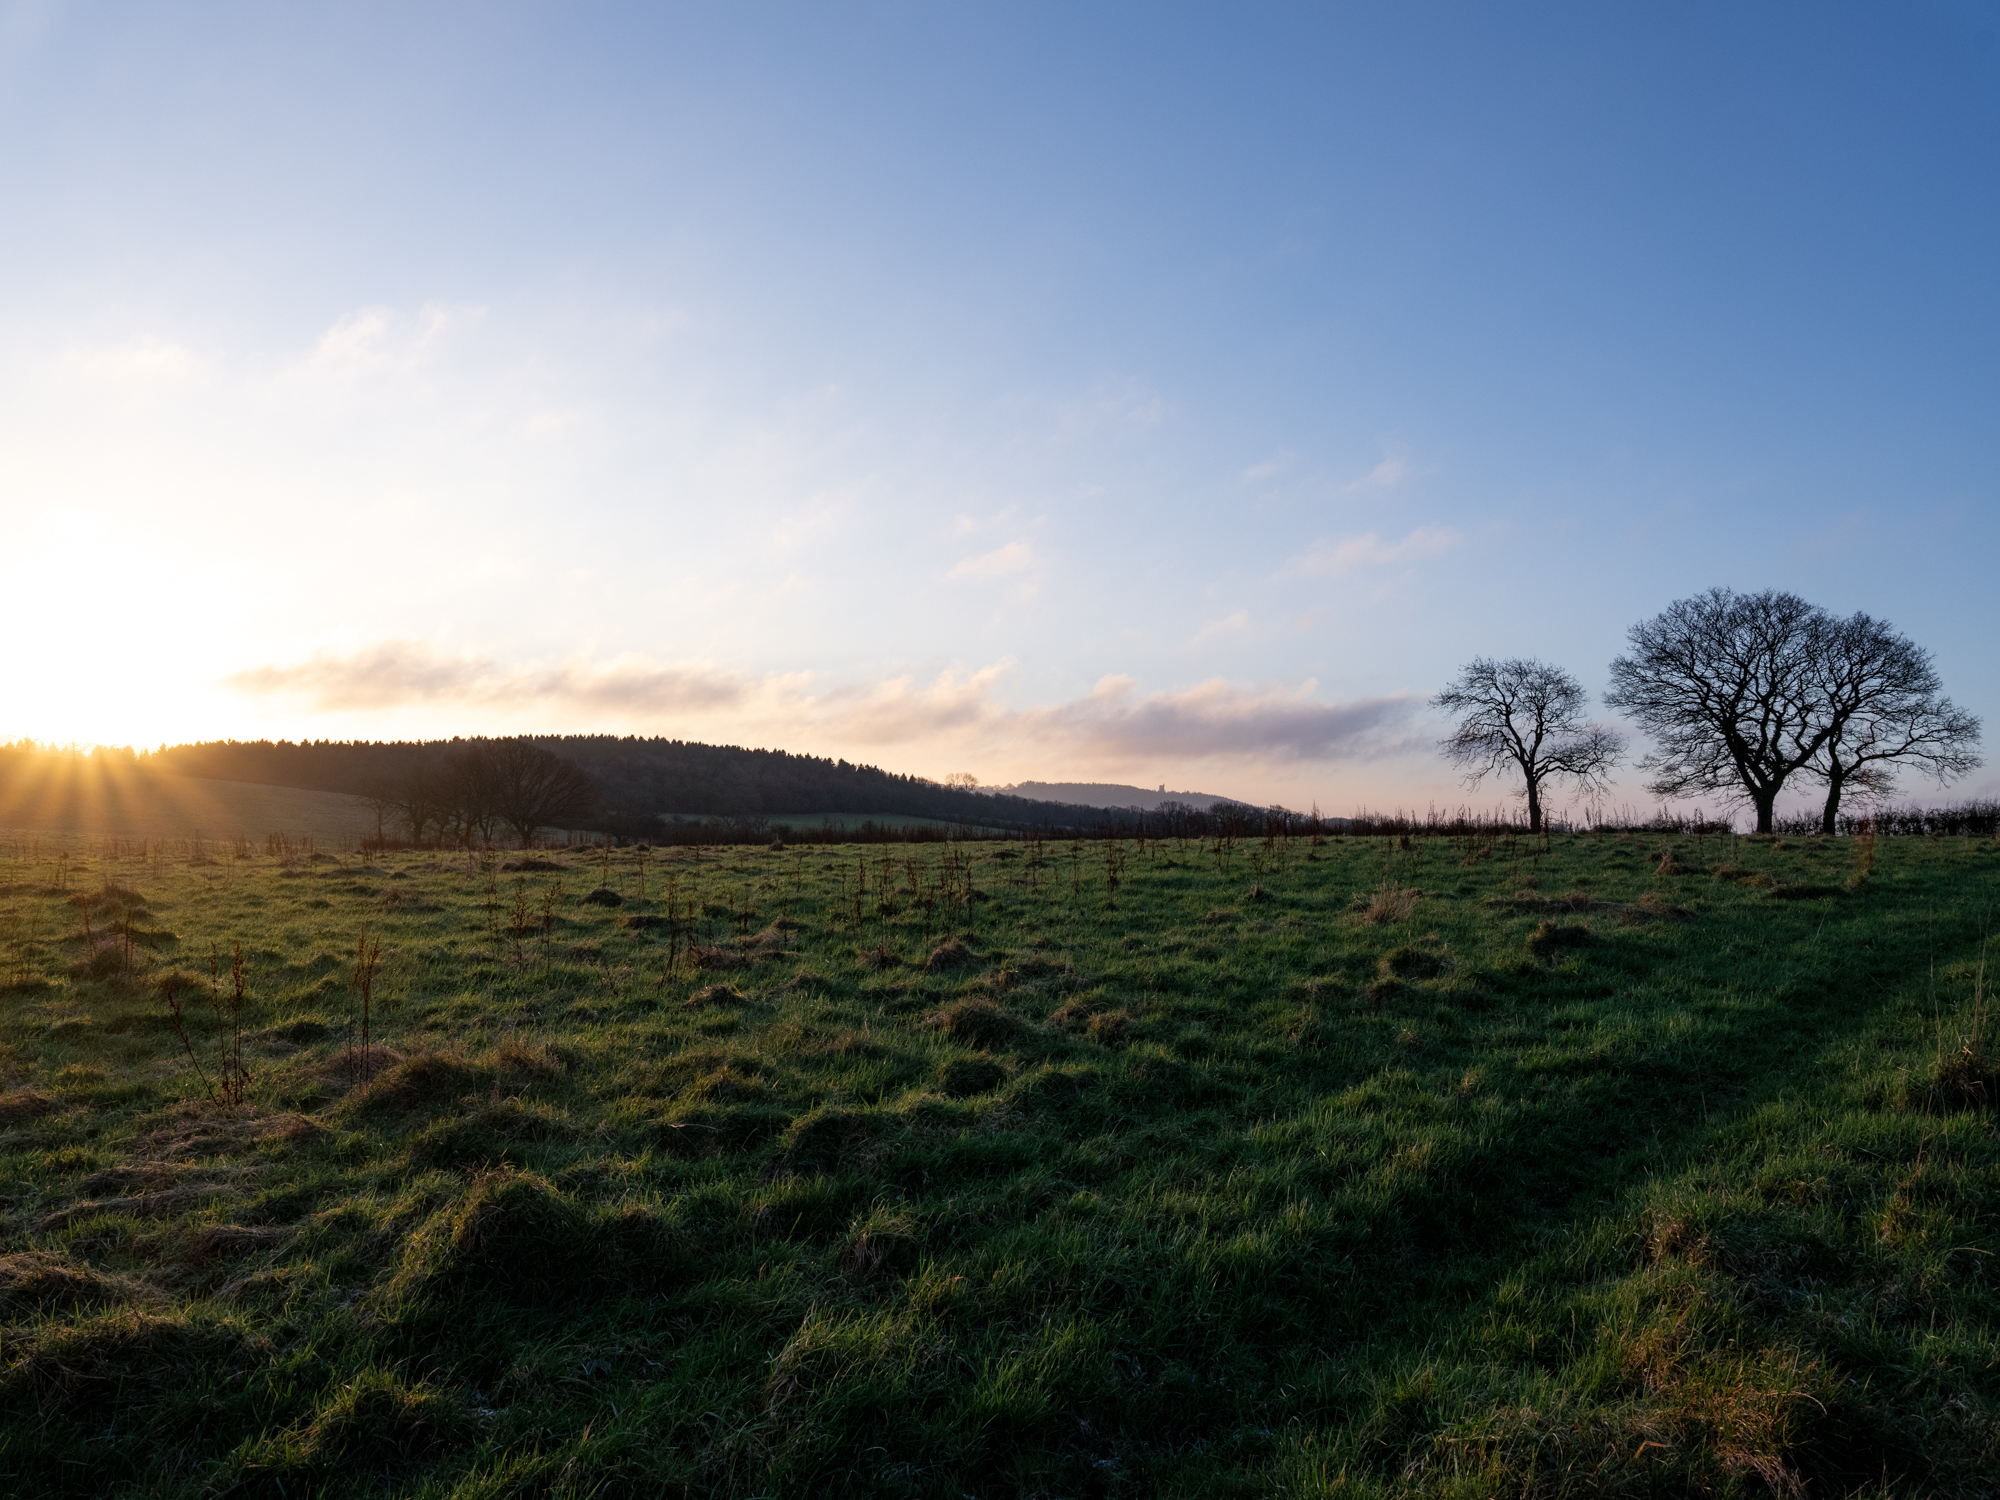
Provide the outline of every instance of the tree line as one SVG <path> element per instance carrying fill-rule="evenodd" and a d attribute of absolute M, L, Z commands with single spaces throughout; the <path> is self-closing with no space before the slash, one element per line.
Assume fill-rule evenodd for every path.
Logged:
<path fill-rule="evenodd" d="M 649 838 L 662 817 L 729 821 L 781 815 L 835 813 L 890 818 L 926 818 L 982 826 L 1024 828 L 1071 824 L 1082 814 L 1075 806 L 962 788 L 838 759 L 786 752 L 641 736 L 573 735 L 527 738 L 587 774 L 598 788 L 597 802 L 586 827 L 628 838 Z M 412 778 L 451 782 L 450 758 L 494 741 L 470 738 L 411 742 L 325 741 L 217 741 L 165 747 L 143 758 L 152 769 L 177 774 L 369 796 L 400 788 Z M 447 806 L 442 823 L 430 816 L 425 828 L 457 830 L 463 821 Z"/>
<path fill-rule="evenodd" d="M 1880 801 L 1893 791 L 1899 771 L 1916 768 L 1943 786 L 1979 765 L 1980 719 L 1951 703 L 1929 653 L 1887 623 L 1860 612 L 1842 617 L 1783 590 L 1744 594 L 1717 588 L 1680 601 L 1628 630 L 1628 649 L 1612 660 L 1606 706 L 1626 713 L 1654 744 L 1636 767 L 1651 774 L 1646 789 L 1663 800 L 1710 794 L 1752 807 L 1758 832 L 1772 832 L 1777 799 L 1788 784 L 1804 781 L 1822 789 L 1821 831 L 1838 830 L 1844 798 Z M 1558 782 L 1587 797 L 1602 793 L 1626 748 L 1622 735 L 1585 717 L 1586 693 L 1570 672 L 1537 659 L 1474 659 L 1431 701 L 1458 721 L 1440 748 L 1474 786 L 1493 773 L 1520 777 L 1531 830 L 1543 827 L 1545 790 Z"/>

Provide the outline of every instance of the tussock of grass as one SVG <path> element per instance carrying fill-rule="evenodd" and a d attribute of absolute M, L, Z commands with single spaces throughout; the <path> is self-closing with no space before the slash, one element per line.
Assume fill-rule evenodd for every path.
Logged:
<path fill-rule="evenodd" d="M 694 1008 L 743 1004 L 748 997 L 736 986 L 716 984 L 704 986 L 690 994 L 683 1003 L 686 1007 Z"/>
<path fill-rule="evenodd" d="M 1413 888 L 1401 887 L 1385 881 L 1368 899 L 1361 913 L 1361 920 L 1372 925 L 1388 925 L 1407 921 L 1413 915 L 1421 893 Z"/>
<path fill-rule="evenodd" d="M 1563 952 L 1588 946 L 1595 941 L 1589 927 L 1580 923 L 1562 923 L 1545 919 L 1529 937 L 1526 946 L 1530 957 L 1547 960 Z"/>
<path fill-rule="evenodd" d="M 1005 1048 L 1021 1038 L 1026 1029 L 1022 1019 L 989 999 L 974 997 L 952 1002 L 925 1017 L 923 1025 L 967 1046 L 986 1049 Z"/>
<path fill-rule="evenodd" d="M 0 1124 L 11 1125 L 33 1120 L 58 1108 L 58 1101 L 44 1091 L 26 1086 L 0 1093 Z"/>
<path fill-rule="evenodd" d="M 1006 1078 L 1005 1068 L 989 1059 L 976 1058 L 970 1059 L 962 1058 L 946 1061 L 939 1070 L 939 1087 L 942 1093 L 955 1097 L 967 1097 L 986 1093 L 998 1087 Z"/>
<path fill-rule="evenodd" d="M 924 966 L 926 973 L 940 974 L 975 966 L 980 961 L 972 949 L 963 939 L 954 937 L 934 949 L 929 955 Z"/>
<path fill-rule="evenodd" d="M 40 1315 L 144 1300 L 146 1293 L 126 1279 L 109 1275 L 51 1251 L 22 1251 L 0 1257 L 0 1315 L 10 1323 L 28 1320 Z"/>

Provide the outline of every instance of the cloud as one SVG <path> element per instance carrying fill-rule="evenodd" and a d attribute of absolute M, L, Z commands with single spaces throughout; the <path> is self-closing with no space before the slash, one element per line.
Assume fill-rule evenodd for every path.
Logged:
<path fill-rule="evenodd" d="M 1403 694 L 1331 704 L 1313 697 L 1313 682 L 1294 689 L 1245 687 L 1214 679 L 1183 691 L 1139 696 L 1131 678 L 1104 678 L 1088 698 L 1019 714 L 1021 733 L 1053 748 L 1065 748 L 1088 759 L 1196 760 L 1225 759 L 1336 761 L 1370 757 L 1401 747 L 1400 729 L 1421 706 L 1415 695 Z"/>
<path fill-rule="evenodd" d="M 1247 609 L 1239 609 L 1223 617 L 1205 624 L 1192 639 L 1191 644 L 1196 644 L 1220 635 L 1242 632 L 1250 627 L 1250 616 Z"/>
<path fill-rule="evenodd" d="M 960 561 L 950 572 L 949 577 L 983 576 L 1000 577 L 1023 571 L 1033 564 L 1032 551 L 1026 543 L 1015 542 L 1005 545 L 993 551 Z"/>
<path fill-rule="evenodd" d="M 925 682 L 910 674 L 874 682 L 818 687 L 811 673 L 742 674 L 709 668 L 662 665 L 634 658 L 508 669 L 482 657 L 445 655 L 414 641 L 390 641 L 348 655 L 322 652 L 290 666 L 258 666 L 227 677 L 225 685 L 251 698 L 299 702 L 323 712 L 380 714 L 395 709 L 449 710 L 452 718 L 484 720 L 473 729 L 562 719 L 570 724 L 789 744 L 831 754 L 850 746 L 930 757 L 972 750 L 1030 764 L 1119 764 L 1138 761 L 1329 762 L 1375 757 L 1402 749 L 1421 700 L 1409 693 L 1331 704 L 1315 697 L 1315 683 L 1257 688 L 1214 679 L 1180 691 L 1143 694 L 1130 676 L 1106 676 L 1085 697 L 1019 709 L 1004 704 L 999 691 L 1012 666 L 1004 661 L 975 671 L 943 670 Z"/>
<path fill-rule="evenodd" d="M 251 697 L 290 699 L 321 711 L 346 712 L 434 704 L 511 709 L 541 706 L 563 709 L 613 709 L 648 713 L 709 712 L 743 703 L 751 689 L 739 675 L 694 668 L 657 667 L 620 659 L 599 667 L 587 664 L 509 671 L 484 658 L 442 655 L 415 641 L 389 641 L 348 656 L 322 651 L 293 666 L 259 666 L 225 677 L 224 685 Z"/>
<path fill-rule="evenodd" d="M 1272 477 L 1281 471 L 1289 461 L 1290 455 L 1282 452 L 1268 459 L 1247 467 L 1241 471 L 1239 478 L 1243 482 L 1250 483 L 1259 481 Z"/>
<path fill-rule="evenodd" d="M 1318 541 L 1305 553 L 1289 562 L 1280 572 L 1281 577 L 1317 576 L 1340 577 L 1359 567 L 1387 567 L 1416 561 L 1449 551 L 1464 543 L 1464 534 L 1450 527 L 1419 526 L 1399 542 L 1383 543 L 1375 532 L 1342 539 Z"/>
<path fill-rule="evenodd" d="M 1384 490 L 1394 488 L 1413 472 L 1408 462 L 1399 455 L 1389 454 L 1368 474 L 1349 483 L 1345 488 L 1347 493 L 1358 493 L 1373 490 Z"/>
<path fill-rule="evenodd" d="M 485 308 L 449 305 L 426 301 L 413 316 L 385 306 L 366 306 L 338 320 L 321 336 L 309 360 L 319 368 L 349 369 L 412 364 L 422 358 L 444 339 L 483 320 Z"/>

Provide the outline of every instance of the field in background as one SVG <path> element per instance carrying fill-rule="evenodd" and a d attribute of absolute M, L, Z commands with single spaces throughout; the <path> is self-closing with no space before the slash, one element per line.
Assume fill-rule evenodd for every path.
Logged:
<path fill-rule="evenodd" d="M 1988 950 L 2000 856 L 1988 840 L 1566 836 L 1415 838 L 486 855 L 106 857 L 103 844 L 0 852 L 0 1487 L 11 1493 L 564 1495 L 1989 1494 L 2000 1457 L 2000 1198 Z"/>
<path fill-rule="evenodd" d="M 9 758 L 0 777 L 0 830 L 148 839 L 263 840 L 274 832 L 325 845 L 349 847 L 376 833 L 376 816 L 357 798 L 340 794 L 152 773 L 111 756 L 17 755 Z"/>

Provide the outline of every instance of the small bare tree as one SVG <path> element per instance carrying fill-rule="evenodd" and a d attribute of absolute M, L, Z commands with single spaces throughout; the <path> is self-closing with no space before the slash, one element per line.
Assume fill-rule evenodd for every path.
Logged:
<path fill-rule="evenodd" d="M 1457 678 L 1432 700 L 1432 706 L 1459 717 L 1457 726 L 1441 746 L 1446 757 L 1466 770 L 1466 785 L 1475 786 L 1489 774 L 1517 772 L 1522 776 L 1531 831 L 1543 827 L 1543 787 L 1550 779 L 1569 780 L 1583 793 L 1605 788 L 1609 771 L 1623 753 L 1623 740 L 1613 731 L 1584 721 L 1585 692 L 1575 678 L 1561 668 L 1531 659 L 1494 660 L 1481 657 L 1461 669 Z"/>
<path fill-rule="evenodd" d="M 1980 719 L 1957 708 L 1942 692 L 1942 684 L 1928 653 L 1886 623 L 1861 613 L 1829 623 L 1820 660 L 1820 688 L 1827 731 L 1811 771 L 1827 784 L 1821 830 L 1834 834 L 1844 792 L 1883 796 L 1893 789 L 1896 767 L 1912 763 L 1932 775 L 1941 786 L 1979 765 Z"/>

